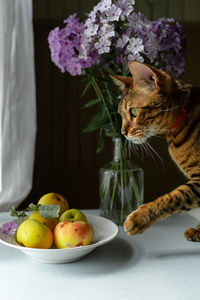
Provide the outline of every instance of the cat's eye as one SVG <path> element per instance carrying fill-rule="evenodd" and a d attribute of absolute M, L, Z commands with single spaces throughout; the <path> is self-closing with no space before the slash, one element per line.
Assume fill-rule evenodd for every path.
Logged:
<path fill-rule="evenodd" d="M 138 114 L 138 108 L 134 107 L 130 109 L 130 112 L 131 118 L 135 118 Z"/>

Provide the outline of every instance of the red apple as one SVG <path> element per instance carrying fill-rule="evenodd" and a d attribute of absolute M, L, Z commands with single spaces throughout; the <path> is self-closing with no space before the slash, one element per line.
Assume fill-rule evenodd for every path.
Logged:
<path fill-rule="evenodd" d="M 57 224 L 54 231 L 54 238 L 57 248 L 72 248 L 80 246 L 85 246 L 90 244 L 92 239 L 92 229 L 90 225 L 87 222 L 83 221 L 78 221 L 72 222 L 68 221 L 64 221 Z"/>

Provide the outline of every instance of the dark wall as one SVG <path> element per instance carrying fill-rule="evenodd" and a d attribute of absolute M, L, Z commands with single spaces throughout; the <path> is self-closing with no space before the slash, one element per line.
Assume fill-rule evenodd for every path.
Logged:
<path fill-rule="evenodd" d="M 51 62 L 47 39 L 50 30 L 61 23 L 61 20 L 45 19 L 34 18 L 35 52 L 35 60 L 37 99 L 37 124 L 38 128 L 36 145 L 33 187 L 31 192 L 21 207 L 26 206 L 28 202 L 37 202 L 42 195 L 49 192 L 57 192 L 62 194 L 68 198 L 71 207 L 84 208 L 98 208 L 98 174 L 99 168 L 112 158 L 112 142 L 108 138 L 102 154 L 96 154 L 97 137 L 97 133 L 83 134 L 81 132 L 94 113 L 93 109 L 84 110 L 79 108 L 84 102 L 92 97 L 92 94 L 88 94 L 84 99 L 79 98 L 83 89 L 83 85 L 78 77 L 72 77 L 66 73 L 64 74 Z M 137 155 L 132 154 L 132 159 L 140 166 L 144 169 L 145 179 L 145 202 L 151 201 L 158 196 L 167 192 L 181 183 L 185 181 L 185 179 L 171 160 L 169 156 L 166 143 L 163 137 L 158 137 L 149 142 L 158 154 L 152 151 L 148 154 L 144 151 L 139 153 L 140 160 Z M 199 53 L 200 37 L 198 33 L 200 28 L 199 24 L 192 23 L 188 24 L 183 24 L 188 41 L 186 79 L 200 86 L 200 79 L 198 75 L 199 66 L 198 53 Z M 33 10 L 37 11 L 36 2 Z M 76 10 L 70 11 L 68 15 Z"/>

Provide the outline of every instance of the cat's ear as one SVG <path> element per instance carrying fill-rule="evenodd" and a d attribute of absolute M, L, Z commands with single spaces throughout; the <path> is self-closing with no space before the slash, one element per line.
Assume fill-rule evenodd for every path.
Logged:
<path fill-rule="evenodd" d="M 152 66 L 138 62 L 139 61 L 129 61 L 128 66 L 129 69 L 133 77 L 133 81 L 136 82 L 144 82 L 149 85 L 153 88 L 161 87 L 163 85 L 164 77 L 164 73 L 161 71 Z"/>
<path fill-rule="evenodd" d="M 110 75 L 110 76 L 114 82 L 119 88 L 122 92 L 123 91 L 131 87 L 132 87 L 133 83 L 133 78 L 119 75 Z"/>

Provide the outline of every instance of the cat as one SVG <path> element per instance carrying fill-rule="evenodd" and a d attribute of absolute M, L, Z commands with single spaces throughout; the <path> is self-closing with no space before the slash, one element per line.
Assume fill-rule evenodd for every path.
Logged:
<path fill-rule="evenodd" d="M 188 179 L 186 183 L 178 187 L 166 195 L 162 196 L 151 202 L 139 206 L 138 209 L 129 214 L 124 224 L 124 229 L 129 235 L 141 234 L 154 223 L 173 214 L 183 212 L 200 207 L 200 89 L 194 87 L 190 84 L 171 76 L 167 73 L 156 68 L 150 65 L 135 61 L 129 61 L 128 67 L 132 77 L 127 77 L 118 75 L 111 76 L 122 92 L 122 97 L 118 107 L 118 111 L 122 118 L 122 124 L 121 133 L 130 141 L 136 144 L 144 143 L 151 136 L 159 134 L 165 134 L 168 145 L 169 152 L 173 160 Z M 195 228 L 189 228 L 183 233 L 186 239 L 192 241 L 200 241 L 200 225 Z"/>

